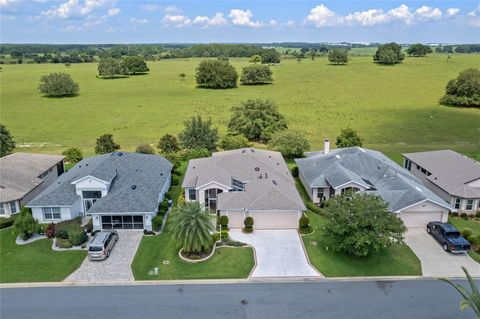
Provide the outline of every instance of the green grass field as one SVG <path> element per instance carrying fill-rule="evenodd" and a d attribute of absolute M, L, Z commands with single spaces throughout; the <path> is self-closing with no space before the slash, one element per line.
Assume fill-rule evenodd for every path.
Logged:
<path fill-rule="evenodd" d="M 195 83 L 195 68 L 202 59 L 166 60 L 149 63 L 150 74 L 112 80 L 97 79 L 96 64 L 75 64 L 68 68 L 63 65 L 43 64 L 3 65 L 1 73 L 1 121 L 10 129 L 22 150 L 49 153 L 59 153 L 67 147 L 80 147 L 87 155 L 92 154 L 96 137 L 107 132 L 111 132 L 124 151 L 132 151 L 140 143 L 156 144 L 160 136 L 166 133 L 176 134 L 180 132 L 186 119 L 196 113 L 212 118 L 223 134 L 230 117 L 230 108 L 249 98 L 271 99 L 276 102 L 292 128 L 306 131 L 314 149 L 320 147 L 324 138 L 335 139 L 342 128 L 352 127 L 363 137 L 365 146 L 383 151 L 395 159 L 402 152 L 449 148 L 471 155 L 480 154 L 480 110 L 446 107 L 438 104 L 446 83 L 466 67 L 480 67 L 480 55 L 454 55 L 449 64 L 442 54 L 425 58 L 407 58 L 404 63 L 393 66 L 373 65 L 371 57 L 353 57 L 347 66 L 332 66 L 323 58 L 302 61 L 284 60 L 280 65 L 272 67 L 275 84 L 263 86 L 241 86 L 237 89 L 223 90 L 197 89 Z M 43 97 L 37 90 L 40 77 L 45 73 L 63 71 L 70 73 L 80 86 L 80 95 L 72 98 L 55 99 Z M 230 59 L 239 72 L 249 59 Z M 188 75 L 183 82 L 179 78 L 180 72 Z"/>

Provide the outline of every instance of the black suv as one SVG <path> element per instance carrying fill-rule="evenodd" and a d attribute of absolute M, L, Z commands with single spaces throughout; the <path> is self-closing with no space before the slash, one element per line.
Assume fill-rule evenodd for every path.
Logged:
<path fill-rule="evenodd" d="M 459 252 L 465 252 L 471 250 L 471 245 L 469 241 L 462 237 L 459 231 L 452 225 L 448 223 L 434 222 L 429 222 L 427 225 L 427 232 L 430 234 L 442 244 L 444 250 L 456 253 Z"/>

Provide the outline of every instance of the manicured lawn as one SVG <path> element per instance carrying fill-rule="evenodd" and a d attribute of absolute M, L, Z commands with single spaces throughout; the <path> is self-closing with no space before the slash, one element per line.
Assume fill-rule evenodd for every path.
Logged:
<path fill-rule="evenodd" d="M 478 236 L 480 233 L 480 222 L 472 220 L 463 220 L 462 218 L 456 217 L 449 217 L 449 222 L 455 226 L 455 227 L 461 231 L 466 228 L 468 228 L 472 230 Z M 472 250 L 472 251 L 468 252 L 469 255 L 476 261 L 480 263 L 480 254 Z"/>
<path fill-rule="evenodd" d="M 23 246 L 15 245 L 16 236 L 12 233 L 14 228 L 10 227 L 0 231 L 0 282 L 4 283 L 11 282 L 38 282 L 61 281 L 69 275 L 80 266 L 86 255 L 85 251 L 78 251 L 56 252 L 51 249 L 52 242 L 48 239 L 43 239 Z"/>
<path fill-rule="evenodd" d="M 479 154 L 478 131 L 480 112 L 476 109 L 445 107 L 438 104 L 447 82 L 464 69 L 480 65 L 480 54 L 455 54 L 447 65 L 445 55 L 434 55 L 424 58 L 406 58 L 404 63 L 393 66 L 375 65 L 370 56 L 352 57 L 347 66 L 331 66 L 325 58 L 298 61 L 284 59 L 280 65 L 272 67 L 275 84 L 260 86 L 240 86 L 236 89 L 224 90 L 197 89 L 195 83 L 195 68 L 202 59 L 177 59 L 148 62 L 150 74 L 112 80 L 97 79 L 97 63 L 73 64 L 68 68 L 61 64 L 37 64 L 3 65 L 0 75 L 2 84 L 1 104 L 2 108 L 2 121 L 11 131 L 21 150 L 59 154 L 68 147 L 80 147 L 86 156 L 92 155 L 96 138 L 106 132 L 112 133 L 124 151 L 131 151 L 141 143 L 157 144 L 159 138 L 165 133 L 178 134 L 183 127 L 184 120 L 195 113 L 211 118 L 222 134 L 226 131 L 231 107 L 246 99 L 259 98 L 274 100 L 287 119 L 291 128 L 306 131 L 314 149 L 321 149 L 323 139 L 329 137 L 333 144 L 341 129 L 348 127 L 355 129 L 364 140 L 364 146 L 385 152 L 398 160 L 401 152 L 450 148 L 470 155 Z M 39 78 L 47 72 L 67 71 L 80 86 L 80 93 L 78 97 L 60 99 L 44 98 L 37 90 Z M 238 71 L 248 64 L 248 59 L 232 59 L 231 60 Z M 186 73 L 186 81 L 179 80 L 179 73 Z"/>
<path fill-rule="evenodd" d="M 311 224 L 315 230 L 313 234 L 303 237 L 304 242 L 310 261 L 321 273 L 327 277 L 358 276 L 396 276 L 421 275 L 421 265 L 418 259 L 408 246 L 404 245 L 394 247 L 378 255 L 372 256 L 365 259 L 358 259 L 350 257 L 342 253 L 336 252 L 328 251 L 326 246 L 322 244 L 322 232 L 321 228 L 322 222 L 322 217 L 309 211 L 308 214 Z M 316 242 L 317 246 L 313 246 L 312 242 Z"/>

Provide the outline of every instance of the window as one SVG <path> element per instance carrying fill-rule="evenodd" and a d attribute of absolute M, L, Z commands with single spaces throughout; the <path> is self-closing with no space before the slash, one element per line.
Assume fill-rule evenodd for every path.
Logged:
<path fill-rule="evenodd" d="M 459 197 L 455 198 L 454 204 L 454 208 L 456 209 L 460 209 L 461 205 L 461 198 L 457 198 Z"/>
<path fill-rule="evenodd" d="M 82 197 L 85 199 L 97 199 L 102 197 L 102 195 L 101 191 L 82 191 Z"/>
<path fill-rule="evenodd" d="M 242 191 L 243 193 L 244 189 L 244 183 L 236 179 L 233 179 L 232 177 L 232 185 L 233 191 Z"/>
<path fill-rule="evenodd" d="M 468 199 L 466 205 L 466 210 L 468 211 L 473 210 L 473 208 L 474 200 L 472 199 Z"/>
<path fill-rule="evenodd" d="M 60 207 L 43 207 L 42 210 L 44 218 L 44 220 L 56 220 L 61 219 L 61 216 Z"/>
<path fill-rule="evenodd" d="M 5 215 L 5 211 L 4 204 L 2 203 L 0 203 L 0 215 Z"/>
<path fill-rule="evenodd" d="M 405 158 L 404 164 L 404 168 L 410 171 L 411 170 L 412 162 L 410 160 L 406 159 Z"/>
<path fill-rule="evenodd" d="M 317 198 L 322 199 L 324 198 L 324 189 L 322 188 L 318 188 L 317 191 Z"/>
<path fill-rule="evenodd" d="M 341 188 L 341 193 L 342 195 L 348 192 L 354 193 L 360 190 L 359 188 L 353 187 L 347 187 L 342 189 Z"/>
<path fill-rule="evenodd" d="M 15 201 L 11 201 L 13 202 L 10 202 L 10 210 L 11 214 L 13 214 L 17 212 L 18 210 L 17 211 L 17 206 Z"/>
<path fill-rule="evenodd" d="M 196 201 L 197 200 L 196 195 L 196 189 L 189 189 L 188 196 L 189 196 L 189 200 L 194 201 Z"/>

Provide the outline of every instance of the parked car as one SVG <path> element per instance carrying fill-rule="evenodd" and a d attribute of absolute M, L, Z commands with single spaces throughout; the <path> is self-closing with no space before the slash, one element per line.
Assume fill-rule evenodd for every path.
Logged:
<path fill-rule="evenodd" d="M 454 253 L 470 251 L 471 245 L 469 241 L 465 239 L 457 229 L 452 225 L 448 223 L 435 222 L 431 222 L 427 224 L 427 232 L 430 234 L 441 243 L 444 250 L 449 251 Z"/>
<path fill-rule="evenodd" d="M 109 257 L 111 251 L 118 240 L 119 236 L 116 230 L 110 230 L 106 231 L 101 231 L 95 234 L 94 238 L 90 242 L 88 245 L 88 256 L 90 260 L 103 260 Z"/>

